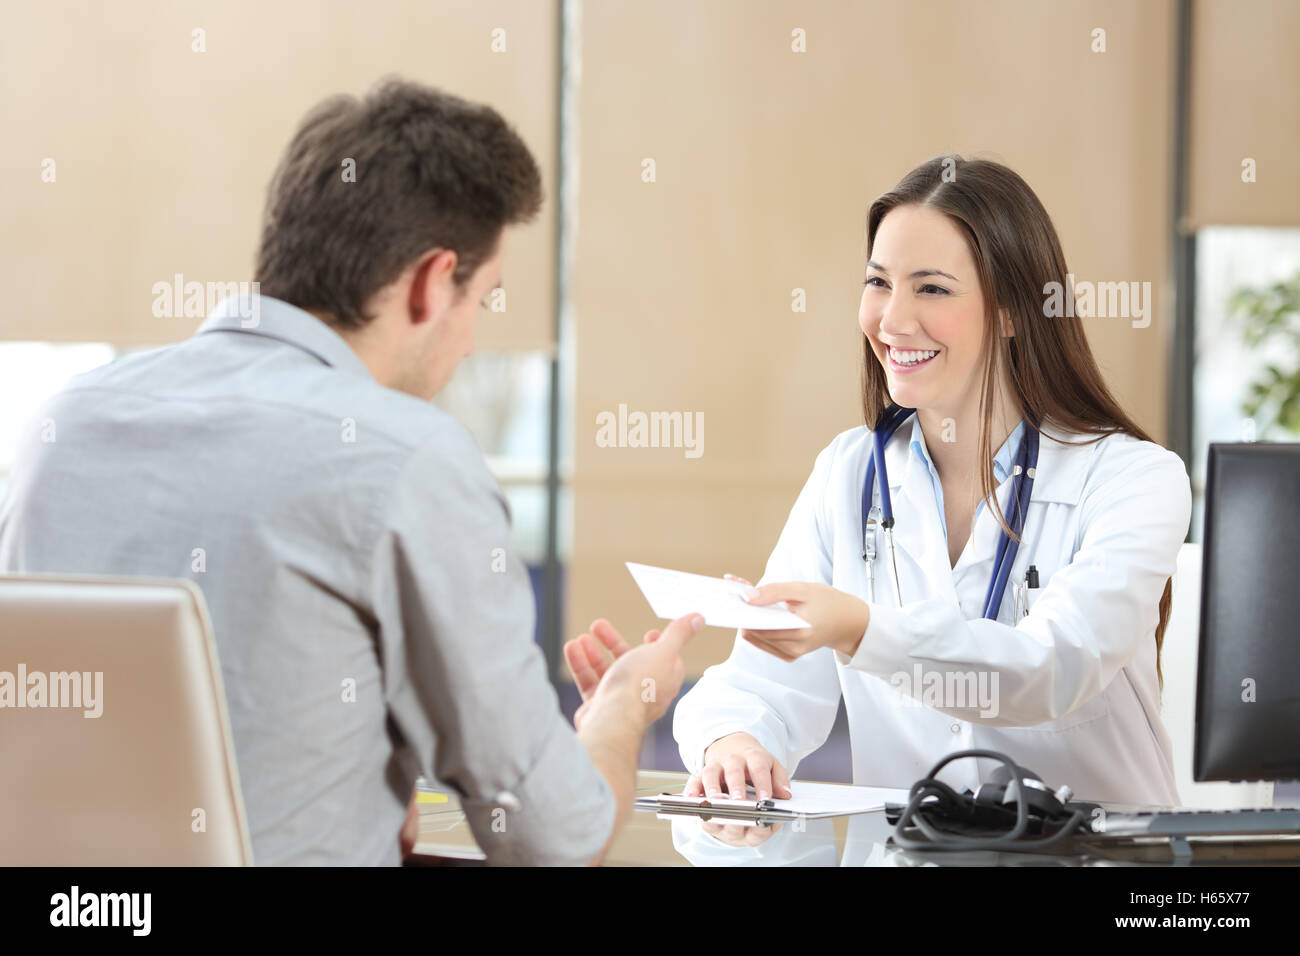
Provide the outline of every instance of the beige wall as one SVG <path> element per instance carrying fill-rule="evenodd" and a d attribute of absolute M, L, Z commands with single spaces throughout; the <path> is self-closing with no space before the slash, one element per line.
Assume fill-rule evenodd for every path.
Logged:
<path fill-rule="evenodd" d="M 542 166 L 546 195 L 554 197 L 558 50 L 558 0 L 385 0 L 369 4 L 346 0 L 132 0 L 120 3 L 29 0 L 6 3 L 0 13 L 0 87 L 5 93 L 5 144 L 0 153 L 0 205 L 7 221 L 0 242 L 0 280 L 8 300 L 0 318 L 0 339 L 87 340 L 134 346 L 187 338 L 200 319 L 153 317 L 153 284 L 178 274 L 201 283 L 250 281 L 265 186 L 280 152 L 307 108 L 334 92 L 361 93 L 380 76 L 395 73 L 492 104 L 515 124 Z M 507 313 L 485 316 L 477 342 L 481 348 L 549 348 L 554 337 L 554 202 L 548 202 L 536 226 L 521 234 L 507 255 Z M 41 182 L 42 161 L 55 159 L 56 182 Z M 491 50 L 494 28 L 505 30 L 505 52 Z M 194 29 L 204 29 L 205 53 L 192 51 Z"/>
<path fill-rule="evenodd" d="M 839 430 L 859 424 L 857 302 L 860 289 L 867 204 L 920 161 L 945 150 L 998 159 L 1019 170 L 1047 205 L 1078 279 L 1151 281 L 1156 304 L 1150 329 L 1100 319 L 1088 326 L 1091 343 L 1114 390 L 1141 425 L 1163 440 L 1169 315 L 1167 241 L 1175 6 L 1173 0 L 791 3 L 772 0 L 584 2 L 578 5 L 581 54 L 578 227 L 573 277 L 576 358 L 575 504 L 567 634 L 604 614 L 636 636 L 653 621 L 622 564 L 629 559 L 711 573 L 758 575 L 816 454 Z M 554 313 L 558 0 L 317 0 L 84 3 L 27 0 L 0 11 L 0 89 L 5 90 L 6 148 L 0 151 L 0 277 L 7 294 L 0 339 L 101 340 L 129 346 L 184 338 L 198 319 L 152 317 L 153 284 L 178 274 L 204 282 L 249 279 L 266 178 L 302 112 L 330 92 L 360 92 L 378 76 L 395 72 L 495 104 L 518 128 L 541 162 L 548 201 L 538 224 L 519 234 L 506 260 L 509 314 L 484 318 L 479 347 L 548 348 Z M 1288 0 L 1196 3 L 1189 224 L 1300 222 L 1300 183 L 1295 174 L 1300 8 Z M 680 449 L 597 449 L 594 417 L 623 403 L 633 410 L 704 413 L 704 456 L 688 460 Z M 730 633 L 709 630 L 689 651 L 694 671 L 726 654 Z M 1259 160 L 1259 183 L 1240 184 L 1241 157 Z M 1091 30 L 1106 29 L 1108 52 L 1091 52 Z M 793 288 L 807 290 L 807 313 L 790 311 Z M 806 30 L 807 53 L 790 52 L 792 29 Z M 494 27 L 506 29 L 507 53 L 490 50 Z M 57 182 L 40 181 L 44 158 L 57 161 Z M 641 181 L 643 158 L 655 159 L 657 182 Z M 193 29 L 205 29 L 206 53 L 192 52 Z"/>
<path fill-rule="evenodd" d="M 1292 0 L 1200 0 L 1194 5 L 1187 228 L 1214 225 L 1297 226 L 1300 221 L 1300 164 L 1296 163 L 1300 139 L 1300 4 Z M 1243 160 L 1255 160 L 1255 182 L 1243 182 Z"/>
<path fill-rule="evenodd" d="M 637 636 L 654 621 L 622 563 L 631 560 L 705 573 L 758 576 L 817 453 L 839 430 L 860 424 L 856 310 L 861 291 L 865 208 L 914 165 L 945 150 L 997 159 L 1018 170 L 1035 189 L 1052 216 L 1077 279 L 1151 281 L 1156 309 L 1150 328 L 1134 330 L 1128 320 L 1093 320 L 1089 338 L 1114 390 L 1139 423 L 1162 439 L 1169 302 L 1166 286 L 1174 15 L 1173 2 L 957 2 L 933 3 L 649 2 L 583 5 L 579 232 L 574 293 L 578 365 L 570 634 L 602 614 Z M 704 456 L 688 461 L 680 449 L 597 448 L 595 415 L 619 406 L 704 413 Z M 709 628 L 689 648 L 693 673 L 726 656 L 733 633 Z M 1108 52 L 1090 52 L 1092 28 L 1107 30 Z M 791 289 L 807 290 L 807 313 L 791 312 Z M 791 53 L 791 30 L 806 30 L 807 53 Z M 643 183 L 641 161 L 656 160 L 657 182 Z"/>

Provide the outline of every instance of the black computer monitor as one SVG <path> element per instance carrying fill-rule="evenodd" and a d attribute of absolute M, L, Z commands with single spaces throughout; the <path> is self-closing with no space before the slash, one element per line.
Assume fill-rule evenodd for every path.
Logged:
<path fill-rule="evenodd" d="M 1196 781 L 1271 781 L 1300 779 L 1300 443 L 1210 444 L 1207 471 L 1194 760 L 1193 771 Z"/>

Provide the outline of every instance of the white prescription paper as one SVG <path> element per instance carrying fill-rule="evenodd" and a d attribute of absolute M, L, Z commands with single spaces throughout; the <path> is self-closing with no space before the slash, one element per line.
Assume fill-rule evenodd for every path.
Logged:
<path fill-rule="evenodd" d="M 749 587 L 741 583 L 718 578 L 627 562 L 627 567 L 656 615 L 670 620 L 691 612 L 701 613 L 709 626 L 758 630 L 802 629 L 809 626 L 807 621 L 787 609 L 784 603 L 766 606 L 753 606 L 744 600 L 743 594 Z"/>
<path fill-rule="evenodd" d="M 851 814 L 883 809 L 885 803 L 904 804 L 908 802 L 909 793 L 908 789 L 881 788 L 797 781 L 791 781 L 792 799 L 774 799 L 775 807 L 808 816 Z"/>

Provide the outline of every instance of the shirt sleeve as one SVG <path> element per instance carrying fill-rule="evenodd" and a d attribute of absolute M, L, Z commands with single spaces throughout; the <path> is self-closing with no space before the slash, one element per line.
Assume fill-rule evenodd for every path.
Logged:
<path fill-rule="evenodd" d="M 458 425 L 449 425 L 413 455 L 397 477 L 374 556 L 373 594 L 390 716 L 415 751 L 424 773 L 458 793 L 470 827 L 489 864 L 585 864 L 595 858 L 610 837 L 616 810 L 613 792 L 561 711 L 533 633 L 536 609 L 527 569 L 510 548 L 509 508 L 472 438 Z"/>
<path fill-rule="evenodd" d="M 972 707 L 938 706 L 934 708 L 968 721 L 996 726 L 1030 726 L 1059 719 L 1099 695 L 1138 651 L 1142 640 L 1152 640 L 1164 585 L 1176 568 L 1177 555 L 1189 526 L 1191 507 L 1190 481 L 1180 458 L 1165 449 L 1144 443 L 1131 446 L 1144 452 L 1117 455 L 1090 480 L 1080 504 L 1080 540 L 1069 564 L 1052 575 L 1027 616 L 1013 626 L 986 619 L 965 620 L 959 608 L 942 600 L 922 600 L 899 607 L 870 604 L 871 621 L 852 659 L 834 650 L 839 662 L 885 679 L 918 666 L 930 673 L 959 676 L 989 672 L 997 679 L 995 714 Z M 919 683 L 912 689 L 918 698 L 926 691 Z"/>
<path fill-rule="evenodd" d="M 751 645 L 737 633 L 729 659 L 708 669 L 675 706 L 673 729 L 684 765 L 693 774 L 701 768 L 705 750 L 718 738 L 741 731 L 751 734 L 793 776 L 798 763 L 824 743 L 834 723 L 840 695 L 838 672 L 831 650 L 823 648 L 788 663 Z M 823 503 L 835 450 L 834 442 L 819 454 L 812 472 L 798 496 L 759 583 L 796 581 L 830 583 L 832 561 L 823 526 Z"/>

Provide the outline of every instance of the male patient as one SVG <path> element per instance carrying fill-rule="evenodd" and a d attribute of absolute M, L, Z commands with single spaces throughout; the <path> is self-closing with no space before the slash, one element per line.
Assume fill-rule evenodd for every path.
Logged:
<path fill-rule="evenodd" d="M 496 112 L 433 89 L 393 80 L 363 98 L 335 97 L 311 110 L 289 145 L 270 184 L 256 265 L 260 296 L 226 300 L 185 343 L 130 356 L 77 378 L 40 413 L 21 449 L 0 518 L 0 571 L 191 577 L 206 595 L 219 652 L 254 853 L 259 864 L 396 864 L 406 806 L 419 772 L 455 790 L 488 862 L 564 864 L 598 862 L 630 810 L 642 734 L 677 694 L 684 671 L 679 651 L 703 620 L 685 616 L 631 650 L 605 621 L 565 647 L 584 697 L 575 732 L 563 718 L 533 639 L 534 603 L 527 571 L 510 549 L 509 508 L 466 429 L 430 402 L 470 350 L 482 298 L 499 285 L 507 228 L 532 220 L 541 204 L 540 174 L 526 146 Z"/>

